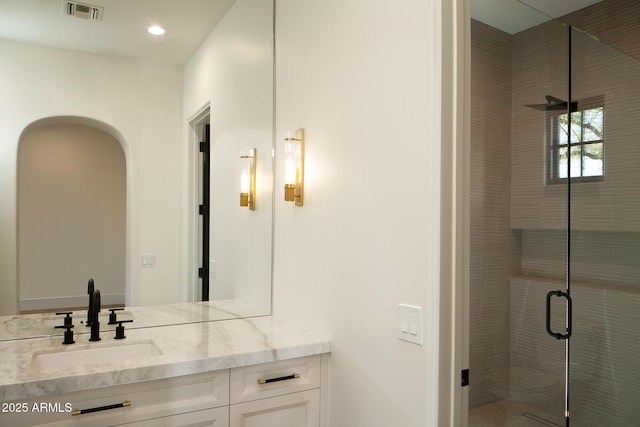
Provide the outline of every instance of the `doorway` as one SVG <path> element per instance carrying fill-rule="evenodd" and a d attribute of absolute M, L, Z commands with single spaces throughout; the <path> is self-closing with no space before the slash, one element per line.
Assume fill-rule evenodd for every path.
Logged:
<path fill-rule="evenodd" d="M 196 217 L 195 238 L 196 245 L 195 252 L 195 284 L 193 294 L 194 301 L 210 301 L 210 276 L 215 272 L 210 268 L 211 234 L 211 154 L 210 108 L 207 106 L 197 113 L 190 123 L 195 156 L 195 198 L 194 196 Z"/>
<path fill-rule="evenodd" d="M 553 19 L 544 17 L 535 25 L 511 34 L 474 19 L 471 24 L 471 222 L 470 231 L 469 426 L 635 426 L 640 418 L 639 355 L 640 347 L 640 182 L 640 147 L 636 142 L 640 133 L 640 56 L 628 46 L 639 42 L 637 29 L 624 24 L 640 17 L 640 8 L 632 1 L 606 1 Z"/>

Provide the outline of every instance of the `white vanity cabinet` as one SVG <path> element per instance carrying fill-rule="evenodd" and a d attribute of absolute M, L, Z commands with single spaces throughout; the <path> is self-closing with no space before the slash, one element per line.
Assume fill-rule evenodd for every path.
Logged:
<path fill-rule="evenodd" d="M 149 427 L 207 426 L 216 427 L 318 427 L 323 425 L 322 384 L 326 382 L 327 356 L 317 355 L 302 358 L 279 361 L 211 372 L 102 388 L 10 402 L 15 410 L 19 404 L 25 411 L 0 414 L 0 426 L 22 427 L 27 426 L 65 427 L 69 426 L 100 427 L 110 426 Z M 72 415 L 71 410 L 85 410 L 84 414 Z M 112 408 L 125 402 L 125 406 Z M 40 413 L 33 408 L 43 408 Z"/>
<path fill-rule="evenodd" d="M 230 427 L 279 427 L 283 426 L 300 427 L 319 427 L 321 423 L 321 386 L 326 370 L 325 361 L 319 356 L 231 369 L 230 392 Z"/>

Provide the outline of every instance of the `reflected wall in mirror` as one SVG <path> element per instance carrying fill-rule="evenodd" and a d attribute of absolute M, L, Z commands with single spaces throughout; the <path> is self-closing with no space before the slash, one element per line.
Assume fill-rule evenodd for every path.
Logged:
<path fill-rule="evenodd" d="M 273 2 L 262 0 L 238 0 L 185 67 L 184 110 L 191 117 L 189 155 L 193 164 L 191 179 L 197 183 L 190 186 L 197 189 L 202 178 L 199 172 L 201 159 L 198 153 L 199 142 L 205 138 L 202 124 L 209 124 L 210 156 L 210 243 L 208 264 L 200 262 L 202 267 L 208 268 L 209 296 L 212 301 L 228 300 L 241 301 L 245 310 L 270 313 L 271 287 L 273 201 L 273 42 L 264 35 L 273 33 L 272 20 Z M 240 206 L 241 176 L 245 163 L 240 154 L 256 148 L 256 184 L 255 209 L 251 210 Z M 202 203 L 201 187 L 195 194 L 197 202 L 191 204 L 194 208 Z M 202 248 L 196 241 L 196 261 L 200 259 Z M 200 279 L 194 294 L 202 295 L 202 279 Z M 238 37 L 238 28 L 242 28 L 243 37 Z"/>
<path fill-rule="evenodd" d="M 94 277 L 97 288 L 115 296 L 109 303 L 140 306 L 194 303 L 203 299 L 199 268 L 210 267 L 210 306 L 219 303 L 216 318 L 271 314 L 273 143 L 273 0 L 189 0 L 189 6 L 168 0 L 134 0 L 123 3 L 98 0 L 90 2 L 105 8 L 101 22 L 92 22 L 63 14 L 62 1 L 25 0 L 20 2 L 0 0 L 0 93 L 0 201 L 0 316 L 14 316 L 22 310 L 56 309 L 76 307 L 86 299 L 87 279 Z M 74 220 L 44 209 L 30 224 L 50 223 L 57 234 L 53 241 L 41 233 L 26 241 L 21 240 L 29 234 L 18 225 L 30 225 L 20 214 L 27 212 L 19 203 L 33 165 L 19 168 L 19 159 L 35 133 L 58 127 L 90 129 L 119 143 L 124 165 L 119 179 L 124 180 L 123 237 L 108 253 L 122 259 L 119 266 L 105 255 L 106 239 L 80 231 L 79 222 L 99 214 L 66 206 L 81 216 Z M 204 267 L 199 253 L 201 237 L 198 151 L 205 110 L 211 131 L 211 181 L 210 260 Z M 256 211 L 239 207 L 241 150 L 258 148 Z M 34 154 L 43 166 L 66 173 L 71 169 L 56 161 L 72 162 L 72 157 L 56 149 L 56 156 L 42 152 Z M 94 184 L 98 198 L 68 203 L 85 203 L 103 213 L 116 203 L 106 201 L 105 187 Z M 168 32 L 157 39 L 145 32 L 151 23 L 162 23 Z M 53 277 L 67 286 L 63 292 L 55 290 Z M 85 260 L 74 258 L 72 252 L 81 253 Z M 90 177 L 97 179 L 97 171 L 88 171 Z M 83 136 L 89 143 L 100 138 Z M 119 272 L 112 277 L 100 271 Z M 44 142 L 55 138 L 41 135 Z"/>

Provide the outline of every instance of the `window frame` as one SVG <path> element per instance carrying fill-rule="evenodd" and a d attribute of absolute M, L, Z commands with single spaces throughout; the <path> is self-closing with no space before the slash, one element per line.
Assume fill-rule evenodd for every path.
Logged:
<path fill-rule="evenodd" d="M 547 159 L 546 164 L 546 184 L 560 184 L 567 183 L 569 178 L 573 182 L 594 182 L 603 181 L 605 176 L 605 104 L 603 95 L 587 99 L 578 102 L 576 108 L 570 113 L 582 112 L 593 109 L 602 108 L 603 121 L 602 122 L 602 139 L 590 141 L 570 142 L 567 144 L 559 144 L 558 129 L 558 120 L 560 116 L 568 114 L 567 110 L 561 111 L 551 111 L 547 112 L 546 123 L 546 132 L 547 138 L 545 151 Z M 567 148 L 569 152 L 568 157 L 570 160 L 572 148 L 580 148 L 580 176 L 576 176 L 560 177 L 558 164 L 559 152 L 562 148 Z M 602 175 L 588 176 L 582 176 L 583 170 L 583 164 L 585 156 L 584 151 L 584 147 L 589 145 L 602 144 Z M 584 127 L 581 122 L 581 133 L 584 133 Z M 570 119 L 568 125 L 571 126 Z"/>

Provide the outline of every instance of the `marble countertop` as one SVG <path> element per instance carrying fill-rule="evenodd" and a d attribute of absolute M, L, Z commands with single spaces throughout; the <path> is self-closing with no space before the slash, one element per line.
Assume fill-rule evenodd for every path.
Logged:
<path fill-rule="evenodd" d="M 89 342 L 90 334 L 76 334 L 75 344 L 63 345 L 61 336 L 0 342 L 0 402 L 22 399 L 186 375 L 326 353 L 331 351 L 331 341 L 324 335 L 288 324 L 276 323 L 272 316 L 244 319 L 237 319 L 174 325 L 125 330 L 125 340 L 115 340 L 113 331 L 102 332 L 100 342 Z M 34 362 L 34 355 L 48 353 L 71 352 L 102 347 L 124 346 L 151 342 L 159 354 L 144 357 L 104 362 L 92 361 L 64 368 L 39 368 Z"/>
<path fill-rule="evenodd" d="M 116 311 L 118 320 L 133 320 L 133 323 L 127 324 L 127 329 L 133 329 L 178 324 L 263 316 L 269 313 L 269 307 L 260 307 L 243 304 L 235 300 L 217 300 L 215 301 L 182 303 L 148 306 L 125 307 L 123 311 Z M 7 316 L 0 316 L 0 341 L 50 336 L 63 335 L 63 330 L 54 328 L 54 326 L 63 324 L 64 316 L 53 313 L 40 313 L 38 314 L 26 314 Z M 76 310 L 72 314 L 76 334 L 89 333 L 89 329 L 84 324 L 87 317 L 87 310 Z M 115 330 L 115 325 L 108 325 L 109 311 L 106 307 L 102 309 L 99 315 L 101 330 Z"/>

